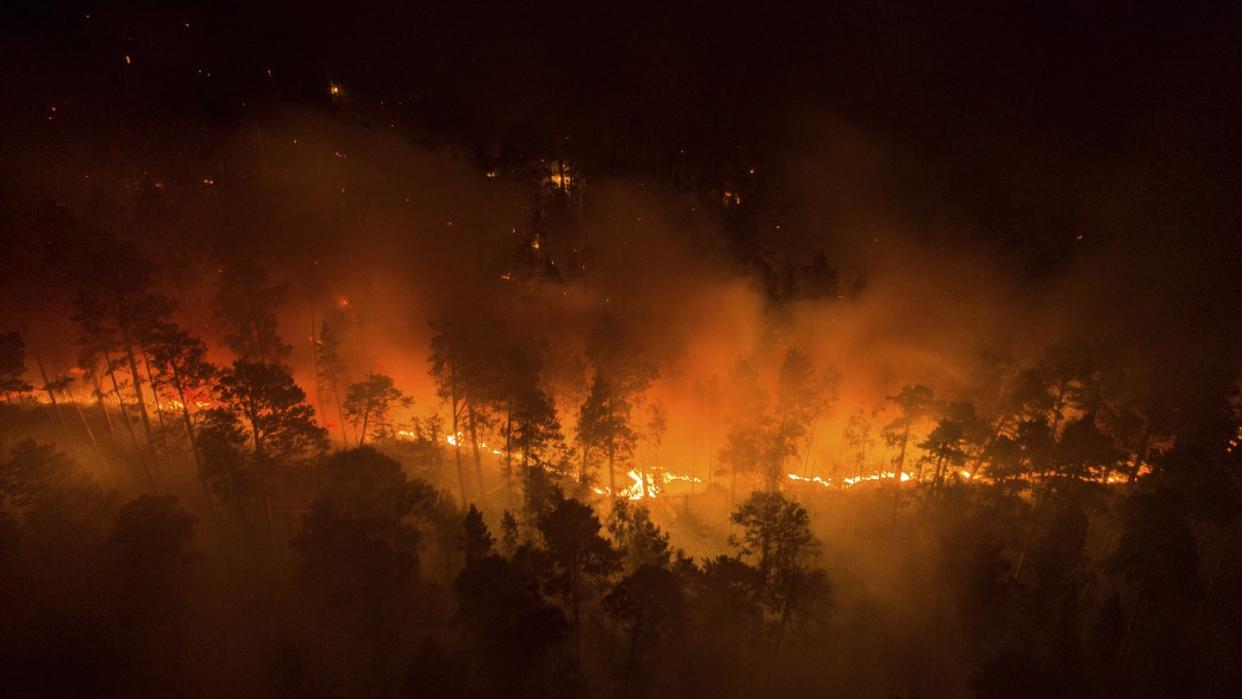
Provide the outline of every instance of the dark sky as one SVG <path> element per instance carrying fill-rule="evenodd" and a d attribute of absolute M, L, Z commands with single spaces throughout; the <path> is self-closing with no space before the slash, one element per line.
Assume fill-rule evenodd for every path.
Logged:
<path fill-rule="evenodd" d="M 595 174 L 657 174 L 678 166 L 715 174 L 760 161 L 779 171 L 802 135 L 792 125 L 807 115 L 847 121 L 883 138 L 905 161 L 887 196 L 916 221 L 951 219 L 1037 273 L 1063 253 L 1062 241 L 1085 227 L 1114 238 L 1184 236 L 1210 248 L 1233 240 L 1239 219 L 1236 201 L 1242 13 L 1226 4 L 1005 2 L 825 3 L 773 10 L 764 3 L 621 3 L 364 3 L 153 2 L 65 3 L 19 0 L 4 4 L 5 149 L 28 147 L 51 104 L 76 117 L 85 128 L 140 131 L 173 116 L 210 127 L 234 125 L 284 105 L 308 106 L 367 124 L 397 120 L 412 139 L 452 145 L 485 162 L 503 162 L 556 153 L 573 157 Z M 324 89 L 331 82 L 342 84 L 347 99 L 336 105 Z"/>

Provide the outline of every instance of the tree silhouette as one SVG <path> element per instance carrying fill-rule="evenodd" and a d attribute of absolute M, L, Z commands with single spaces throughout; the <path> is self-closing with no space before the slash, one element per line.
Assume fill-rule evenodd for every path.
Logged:
<path fill-rule="evenodd" d="M 313 617 L 326 634 L 339 634 L 350 643 L 345 649 L 348 671 L 372 673 L 355 681 L 363 689 L 396 685 L 397 663 L 387 660 L 400 646 L 398 641 L 417 609 L 416 585 L 419 575 L 419 547 L 434 500 L 434 492 L 425 482 L 407 480 L 399 463 L 367 447 L 336 453 L 322 464 L 316 496 L 302 529 L 292 543 L 300 558 L 298 581 L 310 598 Z"/>
<path fill-rule="evenodd" d="M 468 564 L 479 560 L 491 553 L 495 542 L 484 521 L 481 512 L 472 504 L 468 509 L 464 518 L 461 545 L 462 551 Z"/>
<path fill-rule="evenodd" d="M 624 500 L 617 500 L 609 516 L 608 531 L 616 547 L 623 557 L 625 571 L 633 571 L 644 565 L 667 568 L 670 561 L 671 553 L 668 534 L 663 532 L 651 521 L 648 507 Z"/>
<path fill-rule="evenodd" d="M 819 548 L 819 543 L 810 532 L 809 517 L 805 509 L 777 492 L 754 492 L 732 513 L 731 520 L 741 528 L 741 535 L 729 538 L 743 560 L 749 560 L 755 569 L 760 601 L 777 617 L 773 655 L 774 660 L 790 625 L 811 617 L 825 602 L 829 590 L 826 573 L 810 565 Z"/>
<path fill-rule="evenodd" d="M 558 596 L 567 609 L 572 625 L 578 630 L 583 602 L 597 593 L 602 581 L 617 570 L 620 564 L 620 557 L 608 541 L 600 535 L 601 524 L 595 513 L 588 505 L 571 498 L 557 499 L 550 511 L 539 520 L 538 527 L 545 547 L 550 574 L 545 584 L 550 592 Z M 581 639 L 578 635 L 579 653 Z"/>
<path fill-rule="evenodd" d="M 491 551 L 490 547 L 479 546 L 471 555 L 452 586 L 460 603 L 455 622 L 465 633 L 470 650 L 471 674 L 469 681 L 475 695 L 524 697 L 559 695 L 568 678 L 560 662 L 559 648 L 570 632 L 570 625 L 562 611 L 546 601 L 540 592 L 540 580 L 534 552 L 523 549 L 511 561 Z M 491 536 L 481 522 L 472 523 L 468 515 L 468 539 L 480 543 L 491 541 Z"/>
<path fill-rule="evenodd" d="M 886 397 L 888 401 L 894 404 L 898 410 L 898 416 L 884 427 L 883 436 L 888 445 L 898 449 L 898 453 L 894 459 L 894 482 L 900 484 L 906 458 L 907 448 L 910 442 L 911 431 L 916 423 L 928 415 L 934 407 L 934 395 L 931 388 L 921 385 L 904 386 L 898 394 Z"/>
<path fill-rule="evenodd" d="M 602 449 L 607 459 L 611 497 L 618 498 L 615 473 L 617 460 L 630 457 L 638 436 L 630 423 L 635 400 L 658 375 L 655 366 L 646 360 L 640 347 L 632 335 L 614 315 L 606 310 L 600 316 L 589 337 L 587 354 L 595 370 L 588 396 L 579 410 L 577 430 L 582 456 L 580 479 L 585 483 L 588 476 L 591 449 Z"/>
<path fill-rule="evenodd" d="M 383 374 L 369 373 L 364 380 L 349 385 L 344 402 L 345 417 L 359 430 L 358 446 L 363 446 L 368 436 L 372 436 L 377 440 L 389 437 L 391 433 L 390 415 L 393 403 L 403 398 L 402 392 L 395 387 L 391 378 Z"/>
<path fill-rule="evenodd" d="M 218 369 L 206 359 L 206 345 L 172 323 L 166 323 L 152 329 L 147 339 L 155 372 L 153 380 L 155 389 L 166 391 L 181 415 L 184 429 L 197 474 L 206 487 L 207 483 L 197 437 L 196 422 L 197 405 L 209 400 Z"/>
<path fill-rule="evenodd" d="M 926 452 L 925 459 L 931 463 L 933 468 L 932 487 L 937 489 L 944 481 L 945 468 L 957 468 L 964 464 L 967 455 L 964 449 L 965 439 L 963 426 L 957 421 L 947 418 L 942 418 L 928 435 L 926 439 L 917 445 Z M 920 464 L 920 477 L 922 468 Z"/>
<path fill-rule="evenodd" d="M 737 478 L 739 474 L 758 474 L 762 472 L 764 458 L 769 440 L 767 436 L 772 429 L 767 396 L 759 385 L 758 374 L 747 361 L 738 361 L 732 369 L 729 376 L 730 391 L 734 396 L 726 421 L 728 428 L 719 455 L 719 462 L 729 469 L 730 477 L 730 508 L 736 501 Z"/>
<path fill-rule="evenodd" d="M 148 454 L 153 462 L 155 458 L 153 432 L 138 362 L 139 356 L 145 356 L 144 339 L 150 337 L 164 323 L 176 304 L 172 300 L 152 290 L 154 265 L 130 242 L 103 236 L 92 242 L 91 263 L 80 265 L 74 297 L 74 320 L 83 329 L 80 343 L 92 356 L 102 356 L 115 393 L 132 435 L 115 371 L 122 362 L 130 377 L 130 390 L 137 408 Z M 156 484 L 152 467 L 145 463 L 152 488 Z M 114 363 L 113 354 L 120 355 Z M 137 439 L 132 438 L 137 451 Z"/>
<path fill-rule="evenodd" d="M 276 310 L 287 300 L 288 290 L 286 285 L 271 282 L 266 270 L 250 260 L 225 267 L 220 277 L 218 287 L 211 305 L 223 333 L 223 341 L 239 359 L 251 363 L 279 364 L 285 361 L 293 350 L 279 337 Z"/>
<path fill-rule="evenodd" d="M 613 498 L 619 498 L 615 472 L 617 459 L 624 460 L 631 455 L 637 441 L 637 435 L 630 425 L 631 404 L 627 396 L 605 378 L 598 375 L 592 380 L 590 391 L 578 414 L 577 437 L 582 450 L 582 466 L 579 479 L 586 483 L 591 451 L 596 448 L 604 453 L 608 469 L 609 494 Z"/>
<path fill-rule="evenodd" d="M 19 333 L 15 331 L 7 333 L 0 334 L 0 390 L 8 401 L 12 401 L 12 394 L 20 395 L 32 390 L 32 386 L 24 380 L 25 368 L 25 346 Z"/>
<path fill-rule="evenodd" d="M 835 386 L 835 379 L 818 377 L 805 354 L 791 347 L 786 350 L 780 369 L 771 431 L 765 451 L 765 477 L 768 490 L 775 490 L 784 479 L 786 463 L 798 454 L 799 450 L 808 439 L 813 420 L 825 410 Z"/>
<path fill-rule="evenodd" d="M 697 440 L 698 429 L 706 428 L 706 448 L 707 460 L 705 478 L 705 485 L 710 488 L 713 474 L 712 459 L 715 452 L 714 446 L 717 433 L 717 424 L 720 420 L 722 398 L 719 377 L 714 374 L 707 380 L 695 379 L 692 391 L 694 397 L 696 410 L 696 438 L 693 445 L 696 449 L 694 453 L 697 457 Z"/>
<path fill-rule="evenodd" d="M 476 322 L 461 322 L 447 317 L 430 323 L 434 334 L 431 341 L 430 372 L 437 385 L 437 394 L 449 405 L 451 435 L 462 503 L 467 501 L 465 472 L 461 460 L 461 440 L 468 435 L 471 444 L 479 502 L 486 502 L 486 492 L 482 474 L 480 436 L 488 427 L 489 407 L 494 404 L 497 363 L 489 355 L 490 342 L 498 329 L 494 326 Z"/>
<path fill-rule="evenodd" d="M 678 580 L 666 567 L 644 564 L 619 581 L 602 600 L 602 606 L 608 616 L 621 627 L 628 637 L 625 663 L 622 670 L 623 681 L 622 696 L 629 696 L 636 676 L 640 681 L 647 674 L 639 671 L 643 658 L 651 653 L 664 633 L 677 626 L 682 606 L 682 591 Z"/>
<path fill-rule="evenodd" d="M 562 438 L 553 398 L 540 387 L 542 363 L 533 348 L 526 343 L 507 334 L 498 339 L 499 368 L 493 381 L 495 410 L 498 415 L 501 433 L 504 439 L 504 471 L 508 503 L 512 508 L 513 496 L 514 454 L 518 454 L 519 464 L 523 473 L 533 465 L 541 468 L 551 465 L 553 448 Z"/>
<path fill-rule="evenodd" d="M 867 411 L 861 407 L 850 417 L 845 429 L 844 436 L 846 443 L 853 452 L 852 457 L 854 461 L 856 475 L 862 475 L 867 468 L 867 452 L 876 443 L 872 435 L 875 415 L 877 411 Z"/>
<path fill-rule="evenodd" d="M 239 359 L 221 373 L 216 384 L 221 404 L 241 419 L 256 457 L 280 460 L 301 457 L 309 453 L 326 449 L 326 431 L 314 422 L 314 409 L 305 402 L 305 393 L 295 383 L 287 371 L 277 365 L 251 362 Z"/>
<path fill-rule="evenodd" d="M 350 440 L 345 430 L 346 421 L 343 406 L 348 378 L 347 369 L 341 354 L 341 340 L 334 326 L 324 321 L 316 341 L 315 366 L 316 378 L 322 390 L 326 388 L 336 408 L 343 443 L 348 444 Z"/>

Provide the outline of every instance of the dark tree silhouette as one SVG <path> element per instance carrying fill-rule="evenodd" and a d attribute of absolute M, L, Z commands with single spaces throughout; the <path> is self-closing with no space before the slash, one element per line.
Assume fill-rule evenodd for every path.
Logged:
<path fill-rule="evenodd" d="M 316 340 L 315 365 L 316 377 L 321 393 L 325 392 L 329 394 L 335 406 L 340 427 L 343 444 L 350 444 L 350 439 L 345 429 L 346 419 L 344 411 L 344 400 L 348 379 L 347 367 L 341 354 L 341 340 L 334 326 L 325 321 Z"/>
<path fill-rule="evenodd" d="M 271 282 L 267 272 L 257 264 L 247 261 L 225 267 L 220 276 L 218 289 L 212 300 L 212 308 L 223 332 L 222 339 L 238 358 L 247 362 L 279 364 L 285 361 L 293 349 L 279 337 L 276 310 L 287 300 L 288 290 L 286 285 Z"/>
<path fill-rule="evenodd" d="M 306 395 L 295 383 L 286 370 L 276 365 L 237 360 L 219 375 L 217 389 L 221 403 L 241 420 L 256 457 L 281 460 L 300 457 L 326 449 L 326 431 L 314 422 L 314 409 L 305 402 Z"/>
<path fill-rule="evenodd" d="M 430 324 L 434 333 L 431 343 L 431 353 L 428 359 L 431 366 L 431 373 L 437 384 L 437 393 L 450 407 L 450 428 L 462 504 L 467 502 L 466 478 L 461 459 L 462 438 L 468 436 L 472 450 L 479 502 L 486 504 L 486 491 L 482 473 L 480 438 L 488 427 L 490 406 L 494 405 L 496 371 L 498 364 L 488 355 L 492 346 L 490 342 L 499 330 L 494 324 L 466 323 L 448 319 L 441 319 Z"/>
<path fill-rule="evenodd" d="M 748 559 L 755 568 L 760 601 L 777 618 L 772 658 L 776 659 L 789 626 L 814 618 L 826 603 L 829 589 L 825 571 L 811 565 L 820 545 L 810 531 L 810 519 L 805 509 L 776 492 L 754 492 L 732 515 L 731 520 L 741 528 L 741 534 L 729 539 L 742 558 Z"/>
<path fill-rule="evenodd" d="M 643 564 L 619 582 L 601 601 L 605 613 L 622 628 L 626 641 L 625 660 L 622 669 L 622 696 L 629 696 L 636 679 L 640 684 L 647 673 L 641 672 L 644 659 L 656 649 L 662 636 L 680 625 L 678 620 L 682 613 L 682 590 L 679 582 L 673 573 L 662 567 Z"/>
<path fill-rule="evenodd" d="M 369 373 L 364 380 L 348 385 L 344 402 L 344 415 L 358 430 L 359 435 L 358 446 L 363 446 L 368 436 L 380 441 L 391 436 L 392 430 L 390 418 L 393 403 L 402 401 L 403 393 L 395 387 L 391 378 L 383 374 Z"/>
<path fill-rule="evenodd" d="M 197 437 L 198 405 L 209 401 L 218 369 L 206 359 L 206 347 L 204 343 L 173 324 L 160 324 L 147 339 L 151 353 L 151 361 L 154 368 L 153 385 L 157 391 L 164 391 L 181 416 L 190 452 L 198 475 L 206 488 L 207 482 Z"/>
<path fill-rule="evenodd" d="M 344 671 L 364 674 L 351 680 L 358 691 L 376 691 L 377 687 L 395 686 L 404 671 L 399 660 L 400 641 L 418 607 L 419 548 L 434 504 L 434 492 L 425 482 L 407 480 L 399 463 L 366 447 L 338 453 L 325 461 L 319 474 L 318 491 L 304 525 L 292 544 L 300 556 L 299 585 L 309 597 L 311 613 L 324 632 L 348 640 Z"/>
<path fill-rule="evenodd" d="M 883 428 L 883 437 L 890 447 L 896 447 L 898 452 L 893 461 L 894 482 L 900 484 L 913 427 L 920 420 L 930 414 L 933 409 L 934 394 L 931 388 L 921 385 L 904 386 L 898 394 L 886 398 L 895 405 L 899 412 L 898 416 Z"/>
<path fill-rule="evenodd" d="M 461 548 L 466 560 L 467 564 L 480 560 L 491 553 L 495 542 L 483 519 L 482 513 L 472 504 L 468 509 L 463 521 L 463 529 L 461 541 Z"/>
<path fill-rule="evenodd" d="M 549 512 L 537 523 L 546 551 L 549 568 L 548 589 L 561 600 L 575 629 L 579 628 L 583 603 L 598 594 L 603 581 L 619 568 L 620 558 L 607 539 L 600 536 L 601 524 L 595 513 L 588 505 L 571 498 L 557 499 Z M 581 639 L 579 634 L 577 655 L 581 655 Z"/>
<path fill-rule="evenodd" d="M 577 424 L 577 438 L 582 451 L 582 464 L 579 476 L 581 482 L 587 483 L 591 451 L 597 449 L 603 452 L 607 463 L 609 495 L 613 498 L 619 497 L 615 472 L 617 459 L 624 460 L 631 455 L 638 438 L 630 423 L 632 406 L 628 398 L 606 379 L 597 375 L 592 381 L 589 395 L 579 410 Z"/>
<path fill-rule="evenodd" d="M 589 336 L 587 354 L 595 370 L 588 395 L 578 413 L 577 430 L 582 456 L 580 480 L 587 483 L 591 450 L 600 449 L 605 454 L 608 466 L 610 496 L 618 497 L 615 473 L 617 460 L 627 458 L 635 446 L 637 435 L 631 423 L 635 402 L 658 375 L 656 368 L 645 357 L 635 338 L 613 314 L 604 310 Z"/>
<path fill-rule="evenodd" d="M 647 506 L 633 504 L 625 500 L 617 500 L 609 516 L 608 530 L 618 551 L 622 554 L 625 570 L 632 571 L 643 565 L 667 568 L 670 562 L 671 552 L 668 534 L 663 532 L 651 520 Z"/>
<path fill-rule="evenodd" d="M 20 395 L 30 391 L 33 387 L 23 378 L 26 370 L 25 361 L 25 346 L 19 333 L 15 332 L 0 334 L 0 390 L 8 401 L 13 400 L 13 394 Z"/>

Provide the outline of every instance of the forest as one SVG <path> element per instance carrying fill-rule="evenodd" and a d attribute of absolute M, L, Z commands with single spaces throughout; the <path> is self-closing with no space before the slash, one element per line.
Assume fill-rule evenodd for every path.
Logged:
<path fill-rule="evenodd" d="M 953 76 L 896 78 L 891 92 L 809 68 L 870 55 L 845 37 L 890 15 L 816 16 L 843 44 L 824 47 L 794 19 L 763 19 L 762 28 L 678 8 L 666 25 L 686 27 L 685 45 L 664 46 L 665 29 L 625 15 L 562 41 L 585 18 L 398 6 L 313 18 L 279 41 L 263 33 L 285 21 L 280 9 L 257 9 L 247 29 L 199 7 L 87 11 L 70 4 L 4 11 L 6 77 L 18 88 L 0 123 L 0 694 L 18 697 L 1211 697 L 1242 695 L 1242 255 L 1238 199 L 1225 196 L 1223 105 L 1184 99 L 1186 85 L 1217 96 L 1207 76 L 1181 84 L 1138 58 L 1149 44 L 1114 36 L 1130 70 L 1159 86 L 1148 94 L 1099 79 L 1100 100 L 1166 115 L 1122 133 L 1108 119 L 1018 124 L 1006 101 L 1062 85 L 987 40 L 977 39 L 1026 83 L 992 82 L 964 107 L 954 95 L 974 57 L 936 45 Z M 755 40 L 754 56 L 736 64 L 720 38 Z M 918 62 L 899 53 L 872 67 L 878 80 Z M 1214 33 L 1186 61 L 1218 66 Z M 1095 145 L 1036 155 L 1064 135 Z M 1089 42 L 1067 47 L 1089 64 L 1107 51 Z M 975 36 L 946 20 L 918 15 L 949 36 Z M 789 31 L 790 43 L 760 41 L 761 29 Z M 923 32 L 896 28 L 895 37 L 922 47 Z M 1039 32 L 1061 25 L 1036 12 Z"/>

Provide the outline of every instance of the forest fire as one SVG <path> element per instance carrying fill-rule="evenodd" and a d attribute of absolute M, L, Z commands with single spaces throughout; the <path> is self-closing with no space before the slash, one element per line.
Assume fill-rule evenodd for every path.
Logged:
<path fill-rule="evenodd" d="M 1242 119 L 1236 6 L 1022 4 L 999 11 L 937 3 L 815 3 L 798 6 L 524 4 L 507 8 L 381 0 L 345 10 L 312 4 L 224 13 L 212 3 L 116 3 L 89 11 L 53 0 L 0 12 L 5 92 L 0 190 L 0 695 L 20 697 L 737 697 L 1242 697 L 1242 274 L 1242 206 L 1232 193 Z"/>
<path fill-rule="evenodd" d="M 616 498 L 634 501 L 658 497 L 665 492 L 665 488 L 669 483 L 678 482 L 698 484 L 702 483 L 702 479 L 686 474 L 676 474 L 654 468 L 650 473 L 631 469 L 625 475 L 632 482 L 627 487 L 618 490 Z M 598 495 L 611 496 L 611 490 L 605 486 L 593 486 L 591 490 Z"/>

